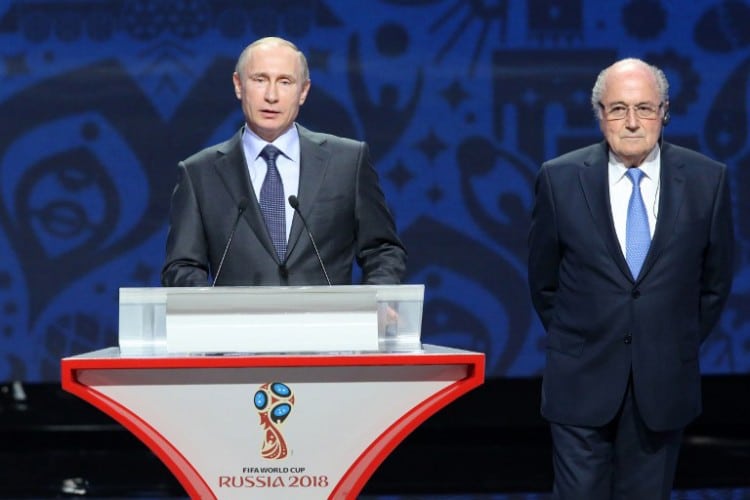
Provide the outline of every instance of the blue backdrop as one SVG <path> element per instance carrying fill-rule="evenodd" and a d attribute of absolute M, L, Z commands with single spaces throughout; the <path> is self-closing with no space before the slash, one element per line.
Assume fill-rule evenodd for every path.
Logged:
<path fill-rule="evenodd" d="M 423 341 L 486 352 L 488 376 L 534 376 L 543 365 L 543 331 L 529 303 L 525 274 L 525 248 L 534 173 L 544 159 L 601 139 L 588 100 L 597 71 L 624 56 L 639 56 L 663 68 L 671 82 L 671 123 L 665 130 L 666 139 L 699 150 L 730 165 L 738 236 L 737 280 L 721 324 L 702 349 L 704 373 L 750 372 L 750 329 L 747 304 L 750 282 L 748 262 L 749 210 L 748 80 L 750 73 L 750 5 L 741 1 L 599 0 L 266 0 L 126 0 L 0 1 L 0 380 L 50 381 L 59 379 L 59 358 L 116 344 L 118 287 L 157 286 L 163 257 L 168 206 L 178 161 L 201 148 L 229 137 L 243 122 L 230 82 L 235 59 L 246 44 L 261 36 L 278 35 L 291 39 L 308 54 L 313 84 L 298 121 L 306 127 L 367 140 L 410 258 L 407 282 L 426 284 Z"/>

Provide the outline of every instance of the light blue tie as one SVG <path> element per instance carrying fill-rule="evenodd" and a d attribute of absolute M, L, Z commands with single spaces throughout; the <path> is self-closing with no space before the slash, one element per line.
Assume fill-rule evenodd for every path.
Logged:
<path fill-rule="evenodd" d="M 628 168 L 627 175 L 633 184 L 633 187 L 628 206 L 626 226 L 626 259 L 634 279 L 637 278 L 650 246 L 651 240 L 648 217 L 641 193 L 640 184 L 643 174 L 641 170 L 637 168 Z"/>
<path fill-rule="evenodd" d="M 269 144 L 261 151 L 260 155 L 267 163 L 267 172 L 260 191 L 260 205 L 263 216 L 280 262 L 284 262 L 287 244 L 286 239 L 286 229 L 284 195 L 284 188 L 276 164 L 276 157 L 280 154 L 280 150 Z"/>

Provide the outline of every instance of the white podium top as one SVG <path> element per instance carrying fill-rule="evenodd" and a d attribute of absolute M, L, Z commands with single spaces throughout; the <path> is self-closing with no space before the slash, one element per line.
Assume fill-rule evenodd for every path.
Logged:
<path fill-rule="evenodd" d="M 421 325 L 424 285 L 353 285 L 349 286 L 173 288 L 120 288 L 119 345 L 123 355 L 162 355 L 168 353 L 188 354 L 201 353 L 279 353 L 405 351 L 421 349 Z"/>

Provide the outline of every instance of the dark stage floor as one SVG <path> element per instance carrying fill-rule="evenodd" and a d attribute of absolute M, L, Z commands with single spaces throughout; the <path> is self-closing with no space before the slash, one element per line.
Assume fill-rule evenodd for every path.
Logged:
<path fill-rule="evenodd" d="M 493 379 L 435 415 L 405 440 L 384 462 L 365 488 L 362 497 L 369 499 L 547 499 L 551 487 L 550 444 L 546 426 L 538 415 L 539 379 Z M 4 384 L 0 391 L 0 498 L 185 498 L 184 491 L 168 471 L 143 444 L 107 416 L 52 384 L 17 385 Z M 673 499 L 750 499 L 750 376 L 711 376 L 704 378 L 704 414 L 687 429 L 679 465 Z"/>

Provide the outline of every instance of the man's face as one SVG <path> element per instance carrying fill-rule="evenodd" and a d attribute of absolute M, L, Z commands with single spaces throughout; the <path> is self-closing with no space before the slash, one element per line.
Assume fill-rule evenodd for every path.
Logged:
<path fill-rule="evenodd" d="M 644 66 L 631 63 L 625 63 L 611 67 L 607 74 L 606 84 L 601 103 L 603 107 L 600 127 L 611 149 L 626 166 L 639 166 L 656 144 L 661 134 L 662 119 L 668 103 L 662 103 L 654 75 Z M 625 117 L 620 119 L 611 119 L 619 107 L 621 112 L 623 107 L 627 108 Z M 650 110 L 656 110 L 655 116 L 649 118 L 639 117 L 637 109 L 643 114 L 648 114 Z"/>
<path fill-rule="evenodd" d="M 233 80 L 236 96 L 240 100 L 246 122 L 252 131 L 266 141 L 271 142 L 288 130 L 296 118 L 300 107 L 304 102 L 310 87 L 310 80 L 303 81 L 300 57 L 292 48 L 283 45 L 267 44 L 254 47 L 239 68 L 239 72 L 233 73 Z"/>

